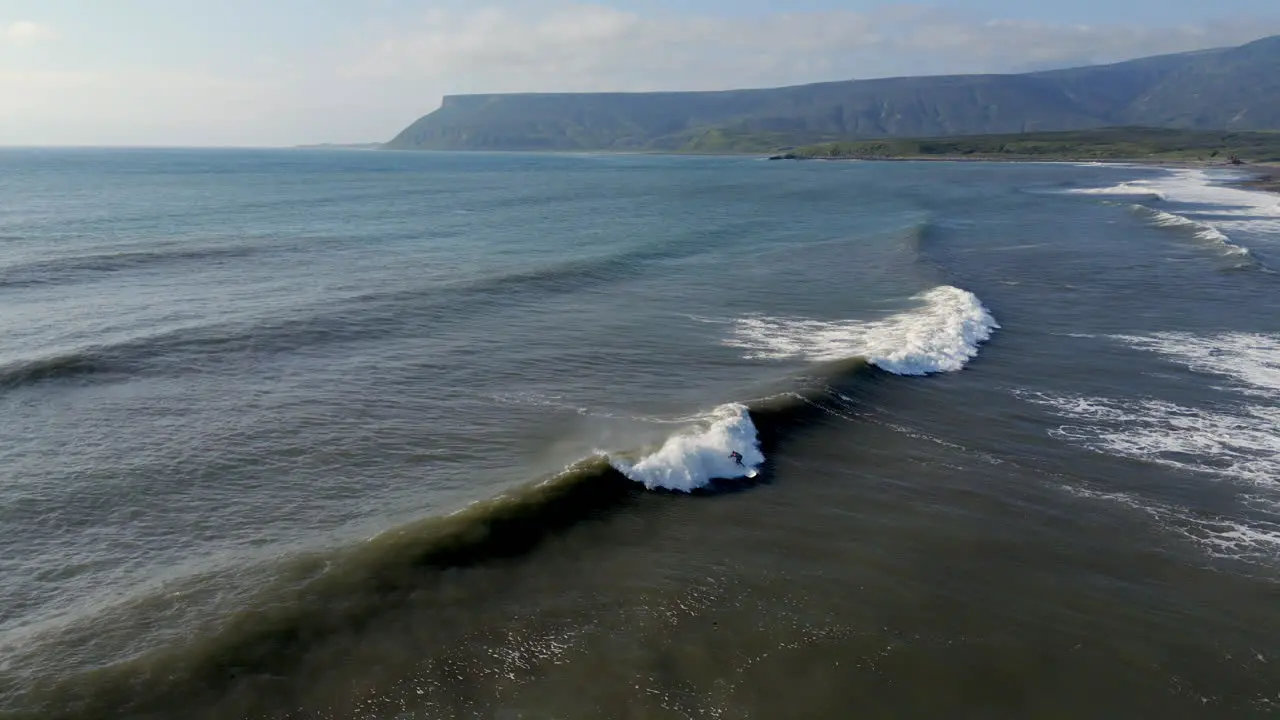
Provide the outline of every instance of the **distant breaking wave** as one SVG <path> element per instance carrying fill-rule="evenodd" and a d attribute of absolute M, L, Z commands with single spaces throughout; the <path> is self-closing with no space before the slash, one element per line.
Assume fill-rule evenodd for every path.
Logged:
<path fill-rule="evenodd" d="M 1192 232 L 1195 238 L 1219 246 L 1227 255 L 1243 256 L 1247 257 L 1252 255 L 1248 249 L 1232 242 L 1228 236 L 1210 223 L 1193 220 L 1186 217 L 1161 210 L 1157 210 L 1138 205 L 1137 209 L 1150 215 L 1154 225 L 1159 227 L 1187 229 Z"/>
<path fill-rule="evenodd" d="M 828 361 L 861 356 L 875 366 L 897 375 L 921 375 L 959 370 L 978 353 L 979 347 L 1000 325 L 974 294 L 951 286 L 939 286 L 916 297 L 923 304 L 916 310 L 873 321 L 830 321 L 776 318 L 760 316 L 744 318 L 736 322 L 727 344 L 748 350 L 748 357 L 777 359 L 797 357 L 812 361 Z"/>
<path fill-rule="evenodd" d="M 1165 194 L 1161 191 L 1152 187 L 1149 181 L 1137 180 L 1119 183 L 1113 186 L 1097 188 L 1082 188 L 1066 191 L 1073 194 L 1123 196 L 1136 196 L 1159 201 L 1167 200 Z"/>
<path fill-rule="evenodd" d="M 1207 206 L 1212 210 L 1179 210 L 1175 213 L 1168 208 L 1155 209 L 1139 204 L 1138 208 L 1150 214 L 1156 226 L 1190 230 L 1197 239 L 1216 245 L 1229 255 L 1245 257 L 1249 266 L 1266 271 L 1271 271 L 1251 250 L 1240 243 L 1233 233 L 1243 232 L 1260 233 L 1280 233 L 1280 199 L 1275 194 L 1218 184 L 1205 170 L 1177 169 L 1155 179 L 1126 181 L 1109 187 L 1071 189 L 1066 192 L 1073 194 L 1115 196 Z"/>

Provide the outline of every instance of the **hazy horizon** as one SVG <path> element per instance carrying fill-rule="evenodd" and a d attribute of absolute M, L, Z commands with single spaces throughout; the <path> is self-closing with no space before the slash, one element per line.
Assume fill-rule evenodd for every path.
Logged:
<path fill-rule="evenodd" d="M 1136 0 L 1121 7 L 1093 0 L 1068 5 L 1032 7 L 1007 0 L 939 0 L 929 5 L 803 0 L 781 14 L 761 0 L 733 3 L 727 0 L 583 3 L 515 1 L 469 7 L 458 1 L 377 0 L 365 4 L 287 0 L 265 8 L 235 0 L 213 7 L 191 2 L 124 0 L 109 9 L 85 0 L 0 0 L 0 147 L 277 147 L 384 142 L 417 118 L 439 107 L 442 96 L 474 93 L 705 90 L 782 86 L 858 78 L 991 72 L 1017 72 L 1111 62 L 1152 55 L 1229 46 L 1280 33 L 1280 15 L 1268 1 L 1246 0 L 1208 5 L 1184 0 Z"/>

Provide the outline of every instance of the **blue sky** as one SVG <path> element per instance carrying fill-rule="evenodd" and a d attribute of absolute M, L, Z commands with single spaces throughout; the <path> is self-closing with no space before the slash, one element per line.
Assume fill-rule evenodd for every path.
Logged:
<path fill-rule="evenodd" d="M 1072 2 L 993 0 L 923 0 L 911 4 L 864 0 L 793 0 L 785 4 L 760 0 L 601 0 L 595 3 L 548 0 L 273 0 L 0 0 L 0 145 L 283 145 L 306 142 L 384 140 L 418 116 L 437 107 L 442 94 L 470 92 L 695 89 L 774 85 L 847 78 L 954 72 L 1014 72 L 1234 44 L 1280 32 L 1280 3 L 1275 0 L 1076 0 Z"/>

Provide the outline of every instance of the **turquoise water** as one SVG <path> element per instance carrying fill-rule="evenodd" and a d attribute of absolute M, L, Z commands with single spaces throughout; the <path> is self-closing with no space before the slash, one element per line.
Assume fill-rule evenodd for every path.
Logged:
<path fill-rule="evenodd" d="M 1280 315 L 1271 260 L 1280 234 L 1280 204 L 1200 172 L 1033 164 L 771 163 L 751 159 L 297 151 L 27 151 L 0 152 L 0 457 L 7 472 L 0 493 L 0 708 L 16 717 L 745 717 L 883 715 L 1249 716 L 1268 712 L 1279 691 L 1280 624 L 1273 613 L 1280 539 Z M 727 457 L 738 449 L 756 478 Z"/>

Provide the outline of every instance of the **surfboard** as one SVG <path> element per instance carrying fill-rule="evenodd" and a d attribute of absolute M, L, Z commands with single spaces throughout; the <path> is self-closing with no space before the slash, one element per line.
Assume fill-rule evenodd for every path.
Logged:
<path fill-rule="evenodd" d="M 756 477 L 758 473 L 757 469 L 752 468 L 747 470 L 745 477 L 752 478 Z"/>

